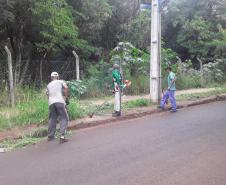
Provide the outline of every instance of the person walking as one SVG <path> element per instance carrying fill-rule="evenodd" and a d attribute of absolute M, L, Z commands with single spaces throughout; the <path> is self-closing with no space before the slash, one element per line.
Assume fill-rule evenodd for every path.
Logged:
<path fill-rule="evenodd" d="M 114 64 L 113 67 L 112 75 L 113 81 L 113 88 L 114 88 L 113 92 L 115 95 L 114 111 L 116 112 L 112 113 L 112 116 L 115 117 L 121 116 L 121 99 L 122 89 L 124 88 L 124 84 L 122 82 L 122 76 L 119 70 L 120 68 L 118 64 Z"/>
<path fill-rule="evenodd" d="M 166 92 L 165 92 L 161 101 L 160 104 L 159 108 L 164 109 L 164 107 L 168 99 L 170 100 L 171 104 L 172 107 L 171 112 L 177 112 L 177 108 L 175 96 L 176 86 L 175 81 L 176 83 L 176 77 L 175 73 L 172 72 L 172 68 L 170 67 L 169 67 L 166 69 L 168 73 L 168 79 L 167 77 L 168 84 L 168 88 Z"/>
<path fill-rule="evenodd" d="M 69 140 L 65 138 L 65 133 L 67 128 L 69 119 L 68 116 L 66 108 L 66 100 L 68 96 L 68 87 L 64 81 L 63 80 L 59 80 L 59 74 L 56 72 L 52 72 L 51 75 L 51 81 L 47 86 L 47 92 L 49 107 L 49 113 L 48 132 L 48 141 L 55 139 L 56 126 L 58 118 L 60 118 L 60 135 L 61 133 L 60 139 L 60 143 L 63 143 L 68 141 Z"/>

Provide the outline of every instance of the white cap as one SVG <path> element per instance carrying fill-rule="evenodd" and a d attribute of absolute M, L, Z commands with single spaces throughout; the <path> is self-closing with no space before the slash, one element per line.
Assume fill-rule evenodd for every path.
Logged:
<path fill-rule="evenodd" d="M 51 77 L 59 77 L 59 74 L 56 72 L 52 72 L 51 75 Z"/>

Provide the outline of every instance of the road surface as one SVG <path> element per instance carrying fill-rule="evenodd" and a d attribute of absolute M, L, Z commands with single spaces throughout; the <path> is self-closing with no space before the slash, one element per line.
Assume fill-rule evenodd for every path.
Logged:
<path fill-rule="evenodd" d="M 181 110 L 177 113 L 164 113 L 137 119 L 76 131 L 68 143 L 60 144 L 56 141 L 43 143 L 23 149 L 0 155 L 0 184 L 3 185 L 226 185 L 226 102 L 217 102 Z"/>

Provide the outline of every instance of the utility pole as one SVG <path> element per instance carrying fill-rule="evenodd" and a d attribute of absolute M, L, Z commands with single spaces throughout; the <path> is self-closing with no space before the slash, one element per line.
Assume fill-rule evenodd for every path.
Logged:
<path fill-rule="evenodd" d="M 160 5 L 160 0 L 152 0 L 152 12 L 151 31 L 151 50 L 150 55 L 151 53 L 150 70 L 150 94 L 152 102 L 157 103 L 160 101 L 161 97 L 161 58 L 160 60 L 161 52 L 161 24 Z"/>

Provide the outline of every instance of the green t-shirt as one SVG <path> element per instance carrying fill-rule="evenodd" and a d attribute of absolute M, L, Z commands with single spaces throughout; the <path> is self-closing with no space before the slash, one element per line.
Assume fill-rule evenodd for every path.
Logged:
<path fill-rule="evenodd" d="M 115 69 L 112 71 L 112 75 L 114 82 L 115 82 L 122 88 L 123 88 L 122 77 L 119 70 Z M 114 86 L 114 83 L 113 84 Z"/>
<path fill-rule="evenodd" d="M 174 73 L 171 71 L 168 76 L 168 87 L 170 90 L 174 90 L 175 92 L 176 88 L 175 81 L 172 85 L 172 82 L 176 77 L 175 73 Z"/>

